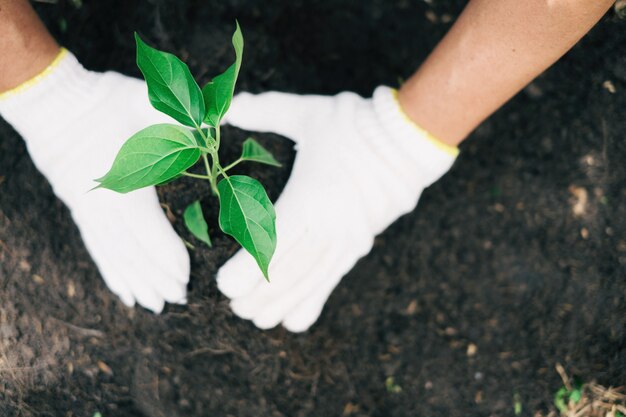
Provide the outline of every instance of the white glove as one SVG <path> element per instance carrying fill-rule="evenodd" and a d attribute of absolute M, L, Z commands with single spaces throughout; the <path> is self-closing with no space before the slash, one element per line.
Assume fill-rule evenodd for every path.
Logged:
<path fill-rule="evenodd" d="M 218 287 L 231 301 L 232 310 L 242 318 L 251 319 L 258 328 L 270 328 L 282 323 L 290 331 L 298 332 L 308 329 L 318 318 L 328 297 L 344 275 L 372 248 L 374 237 L 385 229 L 400 216 L 413 210 L 423 190 L 449 170 L 458 152 L 456 148 L 443 144 L 408 119 L 399 106 L 394 91 L 386 87 L 379 87 L 370 100 L 351 93 L 342 93 L 333 97 L 296 95 L 273 92 L 257 95 L 241 93 L 233 101 L 225 122 L 247 130 L 275 132 L 296 141 L 297 153 L 291 176 L 276 205 L 277 231 L 277 248 L 269 269 L 270 283 L 265 281 L 251 256 L 241 250 L 218 271 Z"/>
<path fill-rule="evenodd" d="M 153 187 L 122 195 L 106 189 L 89 190 L 98 185 L 92 180 L 103 175 L 110 167 L 118 151 L 127 138 L 148 125 L 172 121 L 168 117 L 159 113 L 150 106 L 145 82 L 112 72 L 98 73 L 85 70 L 73 55 L 63 50 L 52 65 L 36 78 L 0 96 L 0 115 L 8 121 L 24 139 L 34 163 L 50 182 L 55 193 L 69 208 L 87 247 L 108 286 L 129 307 L 136 302 L 155 312 L 161 312 L 165 302 L 186 303 L 186 287 L 189 277 L 189 257 L 183 243 L 174 231 L 163 213 Z"/>

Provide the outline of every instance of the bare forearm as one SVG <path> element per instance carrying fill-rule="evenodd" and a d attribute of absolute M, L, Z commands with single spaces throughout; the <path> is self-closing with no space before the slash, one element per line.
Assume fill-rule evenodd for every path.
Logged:
<path fill-rule="evenodd" d="M 54 58 L 58 52 L 59 46 L 49 33 L 32 8 L 27 0 L 0 0 L 0 93 L 13 88 L 30 79 L 42 71 Z"/>
<path fill-rule="evenodd" d="M 599 20 L 614 0 L 472 0 L 449 32 L 419 69 L 402 87 L 399 92 L 400 103 L 410 118 L 446 143 L 455 145 L 461 142 L 475 127 L 566 52 Z"/>

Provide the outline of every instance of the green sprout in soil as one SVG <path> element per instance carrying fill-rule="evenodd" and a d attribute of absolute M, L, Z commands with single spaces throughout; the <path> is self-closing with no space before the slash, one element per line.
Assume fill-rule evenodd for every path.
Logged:
<path fill-rule="evenodd" d="M 561 414 L 567 414 L 569 409 L 570 405 L 574 406 L 579 403 L 582 397 L 582 385 L 578 383 L 569 390 L 566 386 L 562 386 L 556 393 L 554 399 L 554 404 Z"/>
<path fill-rule="evenodd" d="M 394 377 L 390 376 L 386 378 L 385 383 L 385 387 L 388 393 L 397 394 L 401 393 L 402 392 L 402 388 L 396 383 Z"/>
<path fill-rule="evenodd" d="M 563 386 L 555 393 L 554 400 L 554 404 L 561 416 L 568 417 L 624 417 L 626 410 L 626 396 L 624 393 L 624 387 L 605 387 L 593 381 L 585 383 L 576 378 L 570 378 L 567 374 L 563 366 L 557 363 L 556 368 L 563 382 Z M 550 412 L 547 417 L 555 416 L 555 412 Z M 534 414 L 541 417 L 542 413 Z"/>
<path fill-rule="evenodd" d="M 242 59 L 244 42 L 238 23 L 232 40 L 236 56 L 235 62 L 201 89 L 193 78 L 187 65 L 174 55 L 149 47 L 136 33 L 137 63 L 147 83 L 149 100 L 154 108 L 170 116 L 183 125 L 169 124 L 160 124 L 149 126 L 130 137 L 121 148 L 107 174 L 96 180 L 100 186 L 123 194 L 145 187 L 160 185 L 183 176 L 191 177 L 208 181 L 212 192 L 219 200 L 219 225 L 223 232 L 231 236 L 253 256 L 264 275 L 268 280 L 268 267 L 276 246 L 275 210 L 264 188 L 256 179 L 242 175 L 228 175 L 229 171 L 241 162 L 252 161 L 274 166 L 281 166 L 270 153 L 252 138 L 247 139 L 243 145 L 241 156 L 230 164 L 221 164 L 219 157 L 221 139 L 220 124 L 231 103 Z M 185 209 L 184 220 L 189 231 L 200 240 L 211 246 L 208 229 L 198 200 Z M 200 161 L 206 173 L 193 173 L 188 171 Z"/>
<path fill-rule="evenodd" d="M 514 415 L 519 416 L 517 415 L 521 415 L 523 409 L 520 395 L 518 392 L 514 392 L 513 399 L 513 403 Z"/>

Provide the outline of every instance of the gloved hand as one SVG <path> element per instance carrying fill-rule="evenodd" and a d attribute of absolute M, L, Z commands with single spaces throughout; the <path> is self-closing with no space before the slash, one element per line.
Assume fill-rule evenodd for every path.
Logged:
<path fill-rule="evenodd" d="M 151 107 L 147 97 L 147 89 L 143 81 L 112 72 L 98 73 L 85 70 L 71 53 L 63 50 L 53 64 L 39 76 L 23 85 L 0 96 L 0 115 L 8 121 L 24 139 L 34 163 L 50 182 L 55 193 L 68 207 L 80 231 L 85 244 L 108 286 L 129 307 L 136 302 L 155 312 L 161 312 L 165 302 L 186 303 L 186 287 L 189 277 L 189 257 L 182 241 L 173 230 L 162 210 L 153 187 L 122 195 L 105 189 L 89 190 L 98 184 L 93 181 L 107 171 L 120 148 L 127 138 L 148 125 L 172 121 Z"/>
<path fill-rule="evenodd" d="M 422 191 L 449 170 L 458 152 L 456 148 L 443 144 L 408 119 L 399 106 L 394 91 L 386 87 L 378 87 L 370 100 L 351 93 L 342 93 L 333 97 L 296 95 L 273 92 L 256 95 L 242 93 L 235 98 L 225 122 L 246 130 L 275 132 L 296 141 L 297 153 L 291 176 L 276 205 L 277 231 L 277 247 L 269 269 L 270 283 L 265 281 L 251 256 L 241 250 L 218 271 L 218 288 L 230 298 L 233 311 L 242 318 L 253 320 L 257 327 L 267 329 L 282 323 L 289 331 L 304 331 L 315 322 L 331 292 L 357 261 L 371 250 L 374 238 L 399 217 L 414 208 Z"/>

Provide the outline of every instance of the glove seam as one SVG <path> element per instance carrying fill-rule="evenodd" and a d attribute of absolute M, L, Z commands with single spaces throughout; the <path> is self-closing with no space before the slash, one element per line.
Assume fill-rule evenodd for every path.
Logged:
<path fill-rule="evenodd" d="M 459 150 L 457 147 L 449 145 L 445 143 L 417 124 L 409 117 L 401 106 L 397 97 L 398 93 L 397 89 L 391 89 L 392 96 L 399 112 L 399 113 L 404 120 L 416 130 L 420 133 L 420 135 L 426 139 L 439 149 L 454 157 L 458 156 Z"/>
<path fill-rule="evenodd" d="M 62 47 L 57 55 L 51 63 L 41 72 L 28 80 L 13 88 L 4 92 L 0 93 L 0 101 L 4 101 L 25 91 L 31 88 L 49 76 L 54 70 L 63 60 L 64 58 L 68 56 L 68 51 L 66 48 Z"/>

